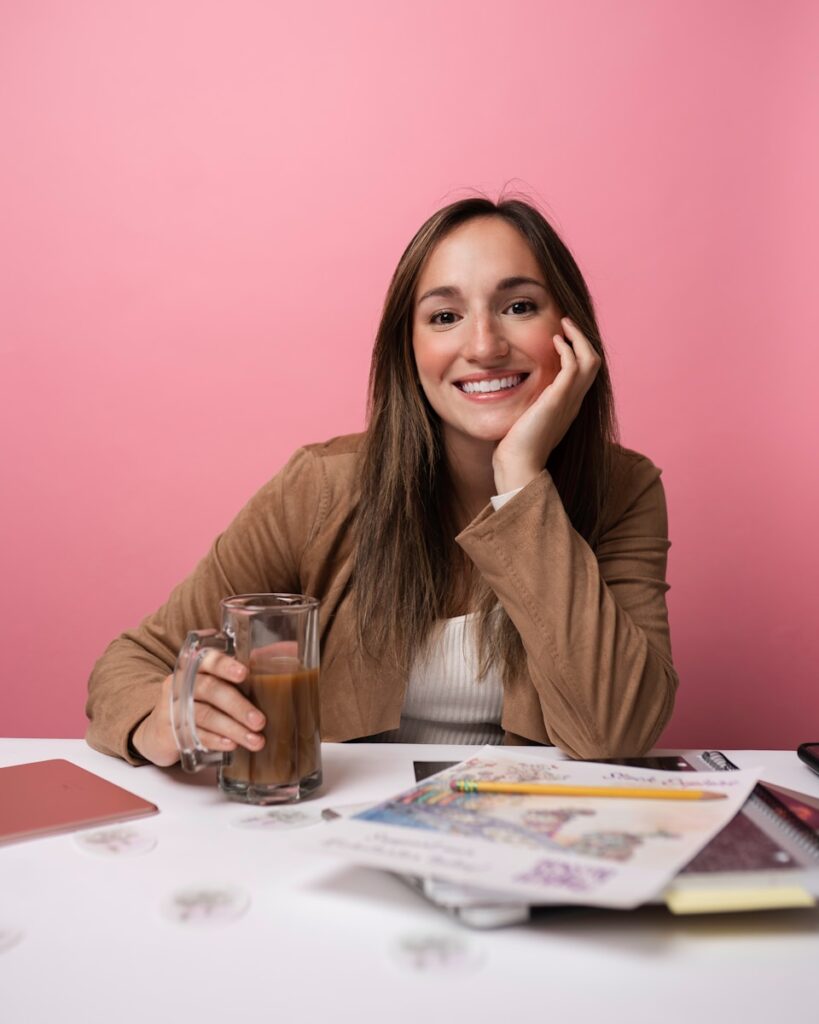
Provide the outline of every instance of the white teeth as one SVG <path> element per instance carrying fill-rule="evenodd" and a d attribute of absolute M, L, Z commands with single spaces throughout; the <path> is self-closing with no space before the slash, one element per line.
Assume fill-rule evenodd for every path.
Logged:
<path fill-rule="evenodd" d="M 497 391 L 510 388 L 516 386 L 524 379 L 524 375 L 520 374 L 502 378 L 464 382 L 458 385 L 463 392 L 467 393 L 485 393 Z"/>

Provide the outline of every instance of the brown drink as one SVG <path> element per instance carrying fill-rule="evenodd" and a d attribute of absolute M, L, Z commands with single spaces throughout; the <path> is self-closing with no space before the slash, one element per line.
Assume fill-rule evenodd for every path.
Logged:
<path fill-rule="evenodd" d="M 178 656 L 172 684 L 171 721 L 183 771 L 195 772 L 209 765 L 219 765 L 218 782 L 221 790 L 232 799 L 259 805 L 297 801 L 319 789 L 322 780 L 319 716 L 319 602 L 310 595 L 271 593 L 229 596 L 222 600 L 222 631 L 190 631 Z M 265 714 L 264 747 L 256 753 L 242 748 L 228 754 L 205 747 L 196 730 L 194 687 L 204 657 L 213 649 L 238 659 L 248 667 L 248 677 L 241 686 L 243 693 Z"/>
<path fill-rule="evenodd" d="M 238 747 L 222 769 L 223 780 L 231 788 L 299 787 L 303 795 L 321 783 L 318 669 L 305 669 L 293 658 L 272 658 L 263 660 L 251 657 L 250 673 L 241 688 L 245 695 L 267 717 L 263 731 L 265 746 L 257 753 Z"/>

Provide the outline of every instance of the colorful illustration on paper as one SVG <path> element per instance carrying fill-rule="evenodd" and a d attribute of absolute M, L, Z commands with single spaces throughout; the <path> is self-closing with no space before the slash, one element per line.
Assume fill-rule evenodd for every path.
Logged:
<path fill-rule="evenodd" d="M 504 780 L 518 782 L 562 782 L 570 776 L 556 766 L 480 760 L 476 758 L 429 780 L 409 792 L 357 815 L 358 820 L 421 829 L 531 849 L 543 848 L 621 862 L 629 861 L 637 849 L 647 843 L 679 838 L 676 833 L 664 827 L 626 829 L 600 826 L 601 812 L 587 800 L 581 803 L 555 797 L 514 796 L 507 794 L 469 794 L 453 792 L 449 787 L 450 780 Z"/>

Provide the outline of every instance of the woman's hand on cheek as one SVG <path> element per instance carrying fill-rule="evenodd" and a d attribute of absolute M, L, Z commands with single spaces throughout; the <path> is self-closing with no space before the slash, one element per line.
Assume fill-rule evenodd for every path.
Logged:
<path fill-rule="evenodd" d="M 577 326 L 566 317 L 561 322 L 570 344 L 560 335 L 554 335 L 554 344 L 560 356 L 560 369 L 554 380 L 519 418 L 497 446 L 493 455 L 493 468 L 497 493 L 501 494 L 526 485 L 542 471 L 550 454 L 563 437 L 576 416 L 601 364 L 600 357 Z"/>

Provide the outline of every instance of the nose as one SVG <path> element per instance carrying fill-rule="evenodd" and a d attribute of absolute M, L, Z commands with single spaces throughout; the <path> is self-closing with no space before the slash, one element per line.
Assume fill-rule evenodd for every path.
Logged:
<path fill-rule="evenodd" d="M 467 360 L 480 363 L 493 363 L 505 358 L 509 354 L 510 347 L 504 336 L 500 325 L 489 311 L 476 314 L 464 336 L 464 342 L 462 354 Z"/>

